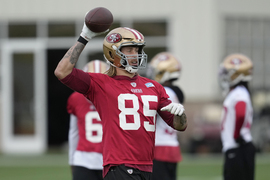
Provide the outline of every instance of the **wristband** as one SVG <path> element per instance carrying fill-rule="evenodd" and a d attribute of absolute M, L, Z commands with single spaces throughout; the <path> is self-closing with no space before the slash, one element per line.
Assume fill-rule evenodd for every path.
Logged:
<path fill-rule="evenodd" d="M 77 41 L 85 45 L 89 42 L 88 41 L 82 37 L 80 35 Z"/>

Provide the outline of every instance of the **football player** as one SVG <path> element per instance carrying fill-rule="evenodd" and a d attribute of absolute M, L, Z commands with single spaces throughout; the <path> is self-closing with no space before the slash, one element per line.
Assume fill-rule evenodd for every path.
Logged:
<path fill-rule="evenodd" d="M 73 180 L 83 180 L 87 179 L 98 180 L 102 180 L 103 159 L 102 154 L 102 126 L 100 118 L 98 113 L 95 107 L 92 102 L 85 98 L 85 96 L 77 92 L 73 92 L 69 97 L 67 103 L 67 111 L 70 115 L 69 140 L 69 163 L 72 169 L 72 174 Z M 98 73 L 102 73 L 107 70 L 108 66 L 105 62 L 98 60 L 93 60 L 86 64 L 83 68 L 84 72 Z"/>
<path fill-rule="evenodd" d="M 134 29 L 126 27 L 115 28 L 108 33 L 104 39 L 103 44 L 103 50 L 104 56 L 110 65 L 110 67 L 106 74 L 92 73 L 86 73 L 74 67 L 81 53 L 88 42 L 95 36 L 101 34 L 90 31 L 85 24 L 77 41 L 67 52 L 61 60 L 55 70 L 56 77 L 63 83 L 74 90 L 85 95 L 95 106 L 101 118 L 103 127 L 103 175 L 105 180 L 125 180 L 129 179 L 138 180 L 150 180 L 152 175 L 152 166 L 154 154 L 155 130 L 156 117 L 157 113 L 172 127 L 180 131 L 184 131 L 187 126 L 187 120 L 184 107 L 179 103 L 174 103 L 169 100 L 164 87 L 157 82 L 153 80 L 139 76 L 137 72 L 139 68 L 146 67 L 147 57 L 143 50 L 145 45 L 144 36 L 138 31 Z"/>
<path fill-rule="evenodd" d="M 176 130 L 169 126 L 158 116 L 156 122 L 156 128 L 155 149 L 153 165 L 153 180 L 177 180 L 177 164 L 182 160 L 181 151 L 179 146 L 178 135 Z M 169 96 L 169 98 L 172 102 L 179 103 L 183 104 L 184 100 L 184 95 L 182 91 L 178 86 L 174 86 L 173 82 L 179 79 L 180 77 L 182 67 L 179 61 L 175 56 L 168 52 L 161 52 L 154 56 L 150 62 L 149 67 L 150 67 L 147 72 L 147 76 L 155 80 L 165 87 L 166 92 Z"/>
<path fill-rule="evenodd" d="M 223 148 L 222 150 L 225 155 L 224 170 L 223 175 L 225 180 L 254 180 L 254 175 L 255 153 L 255 148 L 252 142 L 252 136 L 250 131 L 253 119 L 253 109 L 249 92 L 248 83 L 251 79 L 253 66 L 252 61 L 246 56 L 242 54 L 231 54 L 224 59 L 220 66 L 219 75 L 219 81 L 223 91 L 223 93 L 226 97 L 223 103 L 223 107 L 221 129 L 221 137 Z"/>

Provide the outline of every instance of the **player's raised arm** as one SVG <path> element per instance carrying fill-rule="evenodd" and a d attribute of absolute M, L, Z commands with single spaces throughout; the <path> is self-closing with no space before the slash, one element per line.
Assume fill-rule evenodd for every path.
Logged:
<path fill-rule="evenodd" d="M 167 111 L 171 113 L 172 114 L 174 114 L 174 119 L 173 124 L 175 129 L 180 131 L 184 131 L 187 127 L 187 118 L 185 113 L 184 112 L 185 110 L 183 105 L 179 103 L 172 103 L 168 105 L 162 108 L 161 107 L 161 111 Z"/>
<path fill-rule="evenodd" d="M 78 61 L 79 57 L 85 46 L 84 44 L 78 41 L 66 52 L 66 53 L 59 63 L 58 64 L 55 70 L 55 75 L 58 79 L 62 79 L 64 78 L 71 73 L 73 68 L 74 68 L 77 61 Z"/>
<path fill-rule="evenodd" d="M 81 33 L 80 36 L 77 41 L 66 53 L 59 63 L 55 70 L 55 74 L 58 79 L 62 79 L 64 78 L 71 73 L 75 65 L 78 60 L 81 53 L 88 42 L 88 41 L 94 37 L 104 33 L 108 32 L 108 28 L 112 25 L 113 19 L 112 15 L 107 9 L 103 8 L 96 8 L 86 13 L 85 18 L 84 25 Z"/>

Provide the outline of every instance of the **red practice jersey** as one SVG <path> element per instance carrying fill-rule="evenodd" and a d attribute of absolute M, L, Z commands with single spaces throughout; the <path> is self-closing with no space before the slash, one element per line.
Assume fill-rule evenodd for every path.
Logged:
<path fill-rule="evenodd" d="M 157 112 L 172 128 L 173 126 L 173 121 L 174 115 L 166 111 L 162 112 L 159 110 L 163 107 L 171 103 L 164 87 L 155 81 L 137 75 L 132 78 L 125 76 L 120 76 L 110 77 L 104 74 L 92 73 L 87 74 L 75 68 L 72 73 L 61 81 L 72 89 L 82 93 L 93 102 L 101 118 L 103 127 L 103 165 L 116 164 L 150 165 L 152 165 L 154 155 L 155 135 L 155 125 Z"/>
<path fill-rule="evenodd" d="M 71 117 L 70 119 L 69 142 L 69 160 L 70 165 L 74 165 L 81 166 L 91 169 L 102 169 L 102 126 L 100 118 L 98 113 L 95 108 L 93 104 L 81 94 L 77 92 L 73 92 L 69 97 L 67 103 L 67 110 Z"/>

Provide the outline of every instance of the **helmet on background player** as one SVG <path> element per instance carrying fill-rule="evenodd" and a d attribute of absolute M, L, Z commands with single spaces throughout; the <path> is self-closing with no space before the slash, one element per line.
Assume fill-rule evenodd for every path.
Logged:
<path fill-rule="evenodd" d="M 241 82 L 247 82 L 251 80 L 252 78 L 253 63 L 252 62 L 248 57 L 242 54 L 232 54 L 228 56 L 227 56 L 220 65 L 219 72 L 219 79 L 220 85 L 223 90 L 225 95 L 229 90 L 231 86 L 232 87 Z"/>
<path fill-rule="evenodd" d="M 113 66 L 115 67 L 124 69 L 130 73 L 134 73 L 138 71 L 139 68 L 145 68 L 147 63 L 147 56 L 144 52 L 143 49 L 145 45 L 144 36 L 138 31 L 134 29 L 126 27 L 120 27 L 110 31 L 105 38 L 103 42 L 103 51 L 105 59 Z M 134 58 L 134 55 L 126 55 L 121 52 L 121 48 L 125 46 L 135 46 L 139 48 L 139 51 L 137 56 L 138 62 L 138 66 L 133 66 L 129 65 L 128 60 L 129 59 Z"/>
<path fill-rule="evenodd" d="M 171 80 L 171 81 L 176 80 L 179 78 L 181 73 L 182 67 L 180 63 L 176 58 L 175 56 L 170 53 L 166 52 L 163 52 L 159 53 L 152 58 L 149 65 L 150 66 L 148 71 L 147 72 L 147 77 L 153 79 L 162 84 L 166 81 Z"/>
<path fill-rule="evenodd" d="M 89 62 L 83 67 L 82 71 L 83 70 L 84 72 L 95 73 L 103 73 L 108 70 L 109 66 L 108 64 L 103 61 L 99 60 L 93 60 Z"/>

